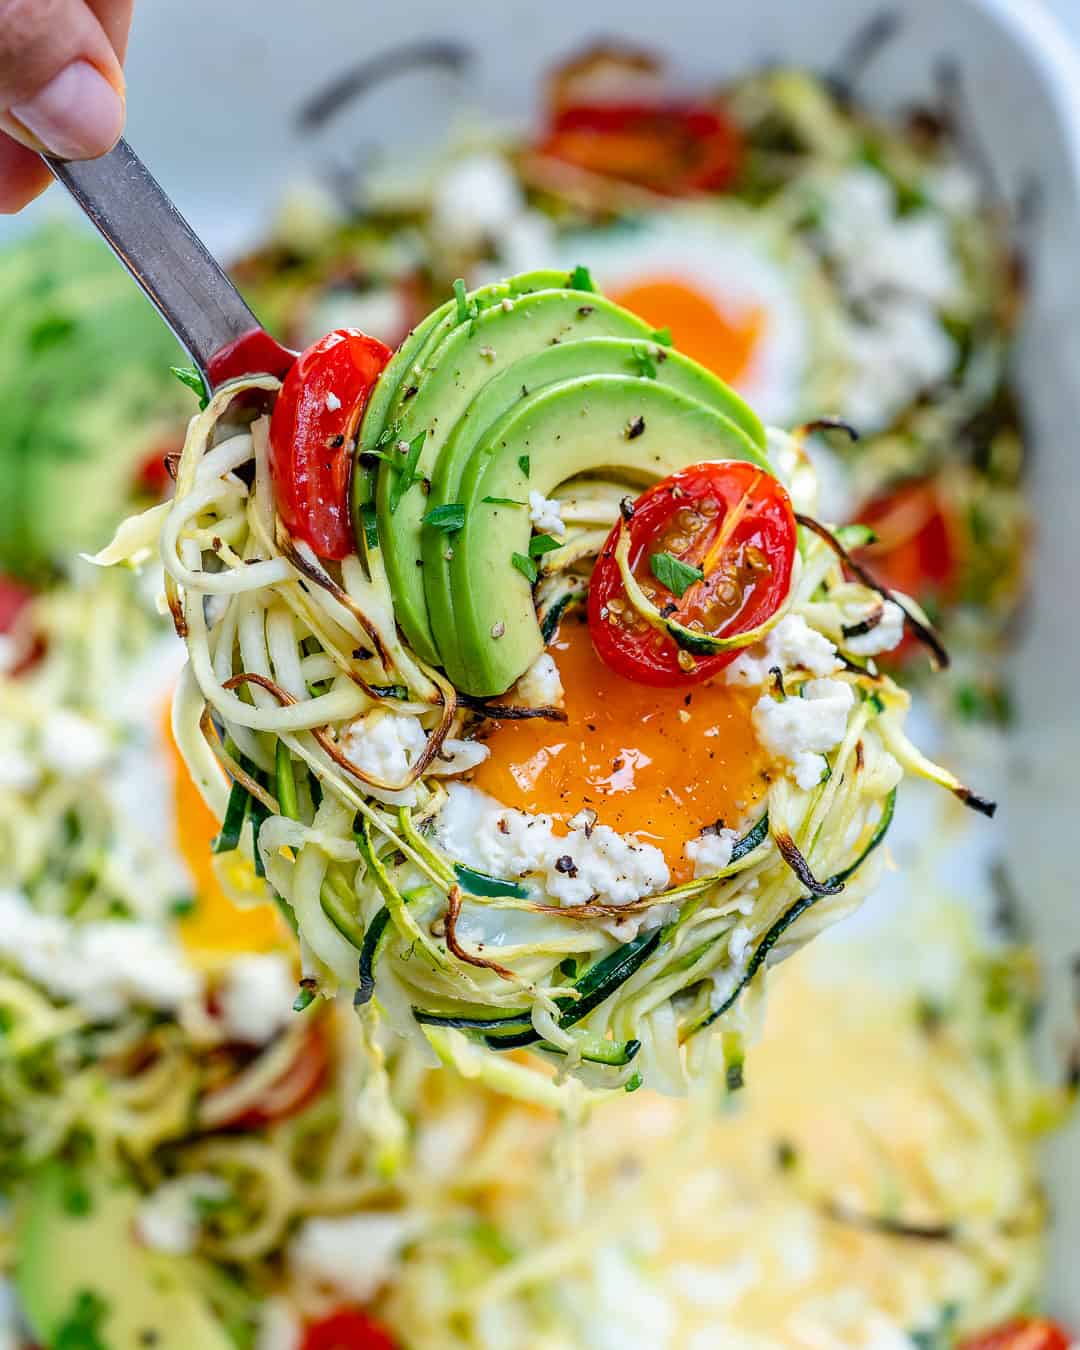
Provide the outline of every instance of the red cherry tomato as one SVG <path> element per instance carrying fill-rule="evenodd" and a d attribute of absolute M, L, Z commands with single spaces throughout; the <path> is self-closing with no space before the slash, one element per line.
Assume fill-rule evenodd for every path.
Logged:
<path fill-rule="evenodd" d="M 16 628 L 25 610 L 34 598 L 34 592 L 27 586 L 9 577 L 0 576 L 0 635 L 10 635 Z M 38 634 L 27 632 L 18 654 L 16 662 L 9 670 L 10 674 L 18 675 L 23 673 L 39 659 L 44 651 L 44 642 Z"/>
<path fill-rule="evenodd" d="M 796 523 L 787 490 L 769 473 L 749 463 L 733 460 L 704 463 L 679 472 L 652 487 L 636 502 L 629 522 L 619 521 L 606 542 L 593 572 L 589 593 L 588 617 L 594 646 L 605 663 L 624 677 L 655 686 L 690 684 L 706 680 L 737 657 L 737 649 L 682 660 L 675 640 L 650 626 L 629 604 L 614 552 L 623 529 L 630 531 L 629 563 L 636 580 L 656 606 L 684 626 L 698 626 L 709 635 L 729 637 L 758 627 L 778 609 L 790 590 L 797 538 Z M 705 574 L 678 597 L 654 576 L 652 558 L 665 553 Z"/>
<path fill-rule="evenodd" d="M 307 1328 L 301 1350 L 397 1350 L 396 1343 L 384 1329 L 363 1312 L 350 1310 L 341 1310 Z"/>
<path fill-rule="evenodd" d="M 1058 1326 L 1044 1318 L 1018 1319 L 995 1330 L 985 1333 L 963 1342 L 959 1350 L 1068 1350 L 1072 1339 Z"/>
<path fill-rule="evenodd" d="M 958 563 L 947 509 L 933 483 L 927 479 L 906 484 L 865 504 L 857 514 L 857 518 L 874 529 L 879 539 L 862 552 L 862 556 L 882 583 L 921 599 L 947 596 L 954 589 Z"/>
<path fill-rule="evenodd" d="M 741 156 L 739 130 L 719 106 L 703 103 L 667 100 L 654 103 L 630 102 L 583 103 L 562 108 L 555 114 L 549 131 L 539 147 L 540 153 L 594 173 L 639 185 L 665 195 L 682 196 L 698 192 L 719 191 L 731 185 L 737 173 Z"/>
<path fill-rule="evenodd" d="M 355 432 L 373 385 L 392 353 L 385 344 L 354 329 L 339 329 L 327 335 L 301 354 L 288 372 L 273 411 L 270 432 L 270 467 L 278 513 L 292 534 L 307 543 L 323 559 L 343 559 L 355 548 L 350 512 L 349 495 Z"/>
<path fill-rule="evenodd" d="M 329 1067 L 329 1048 L 321 1025 L 314 1023 L 301 1043 L 296 1058 L 280 1075 L 268 1085 L 260 1099 L 253 1105 L 234 1117 L 222 1122 L 222 1128 L 235 1129 L 257 1129 L 296 1114 L 312 1101 L 321 1089 L 326 1079 Z"/>
<path fill-rule="evenodd" d="M 7 634 L 11 632 L 23 611 L 33 599 L 33 591 L 28 587 L 8 577 L 0 576 L 0 634 Z"/>

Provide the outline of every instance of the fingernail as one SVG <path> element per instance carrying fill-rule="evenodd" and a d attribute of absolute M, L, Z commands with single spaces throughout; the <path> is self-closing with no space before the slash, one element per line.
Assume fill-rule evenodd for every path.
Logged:
<path fill-rule="evenodd" d="M 10 113 L 55 157 L 67 159 L 89 158 L 105 153 L 114 145 L 122 131 L 124 118 L 124 101 L 102 74 L 87 61 L 77 60 L 63 69 L 31 99 L 10 109 Z"/>

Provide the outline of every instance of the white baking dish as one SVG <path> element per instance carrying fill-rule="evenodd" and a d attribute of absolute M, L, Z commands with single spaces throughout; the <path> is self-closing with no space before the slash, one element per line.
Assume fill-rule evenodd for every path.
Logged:
<path fill-rule="evenodd" d="M 224 254 L 255 234 L 287 180 L 314 164 L 343 163 L 367 141 L 410 152 L 441 135 L 462 100 L 516 122 L 530 118 L 544 69 L 586 39 L 600 35 L 626 36 L 662 50 L 692 79 L 713 80 L 772 59 L 832 69 L 838 53 L 871 13 L 864 0 L 664 0 L 549 0 L 529 7 L 500 0 L 466 0 L 449 10 L 438 0 L 359 4 L 354 0 L 310 0 L 300 9 L 290 0 L 187 0 L 184 5 L 142 5 L 130 62 L 131 138 L 208 240 Z M 1080 951 L 1080 902 L 1072 863 L 1080 819 L 1080 710 L 1073 695 L 1078 648 L 1076 595 L 1080 585 L 1080 491 L 1072 463 L 1080 419 L 1080 67 L 1053 21 L 1031 0 L 907 0 L 889 6 L 904 19 L 899 33 L 876 60 L 859 93 L 886 110 L 928 93 L 935 63 L 947 57 L 961 72 L 979 140 L 1006 195 L 1014 199 L 1034 179 L 1042 189 L 1041 213 L 1032 236 L 1032 298 L 1017 362 L 1036 448 L 1032 486 L 1040 527 L 1030 615 L 1021 626 L 1014 666 L 1020 725 L 1010 752 L 1008 795 L 998 822 L 1049 973 L 1052 999 L 1047 1046 L 1074 1024 L 1071 957 Z M 313 143 L 297 136 L 293 116 L 305 96 L 356 59 L 419 37 L 452 37 L 475 49 L 476 59 L 463 78 L 428 72 L 401 78 Z M 1056 1213 L 1051 1288 L 1053 1311 L 1080 1326 L 1080 1283 L 1074 1277 L 1080 1242 L 1080 1124 L 1048 1150 L 1048 1184 Z M 954 881 L 963 888 L 965 871 L 958 860 Z"/>

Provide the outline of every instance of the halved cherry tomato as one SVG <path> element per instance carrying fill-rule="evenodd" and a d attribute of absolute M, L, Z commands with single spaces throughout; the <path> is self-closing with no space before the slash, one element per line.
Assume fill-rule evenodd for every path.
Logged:
<path fill-rule="evenodd" d="M 1073 1341 L 1059 1326 L 1046 1319 L 1035 1318 L 1031 1319 L 1018 1319 L 992 1331 L 984 1333 L 962 1343 L 960 1350 L 1067 1350 Z"/>
<path fill-rule="evenodd" d="M 920 480 L 906 484 L 863 505 L 857 513 L 857 519 L 874 529 L 879 539 L 860 553 L 881 583 L 920 599 L 948 596 L 955 586 L 958 561 L 947 510 L 932 480 Z"/>
<path fill-rule="evenodd" d="M 272 414 L 270 433 L 270 468 L 278 512 L 290 532 L 310 545 L 318 556 L 328 559 L 344 559 L 355 547 L 349 504 L 349 493 L 355 432 L 372 387 L 392 353 L 385 344 L 354 329 L 339 329 L 325 336 L 300 355 L 287 374 Z"/>
<path fill-rule="evenodd" d="M 0 635 L 8 635 L 15 629 L 24 611 L 34 598 L 34 592 L 27 586 L 9 577 L 0 576 Z M 15 675 L 22 674 L 40 658 L 44 651 L 44 642 L 38 634 L 27 634 L 25 643 L 8 673 Z"/>
<path fill-rule="evenodd" d="M 638 615 L 628 601 L 614 553 L 622 530 L 630 531 L 630 567 L 641 588 L 661 611 L 684 626 L 695 627 L 712 636 L 729 637 L 760 626 L 778 609 L 790 589 L 797 539 L 793 509 L 786 490 L 771 474 L 745 461 L 710 461 L 679 472 L 650 488 L 635 504 L 629 521 L 619 521 L 603 547 L 590 584 L 588 613 L 591 635 L 598 654 L 616 672 L 638 682 L 661 686 L 697 683 L 710 677 L 737 657 L 737 650 L 692 657 Z M 705 574 L 678 596 L 661 584 L 653 572 L 653 557 L 666 553 Z"/>
<path fill-rule="evenodd" d="M 9 577 L 0 576 L 0 634 L 7 634 L 12 630 L 22 612 L 32 600 L 34 593 L 30 588 Z"/>
<path fill-rule="evenodd" d="M 698 192 L 719 191 L 729 186 L 737 175 L 741 156 L 741 141 L 737 127 L 718 105 L 666 99 L 652 103 L 635 101 L 583 103 L 559 109 L 538 149 L 540 153 L 597 174 L 646 187 L 658 193 L 678 197 Z"/>
<path fill-rule="evenodd" d="M 308 1327 L 303 1340 L 301 1350 L 397 1350 L 397 1344 L 387 1331 L 363 1312 L 352 1310 L 341 1310 Z"/>
<path fill-rule="evenodd" d="M 316 1021 L 311 1027 L 301 1044 L 295 1059 L 280 1075 L 268 1085 L 261 1098 L 253 1105 L 235 1117 L 222 1122 L 222 1128 L 235 1129 L 256 1129 L 296 1114 L 312 1101 L 325 1083 L 329 1067 L 329 1050 L 326 1037 L 320 1025 Z"/>

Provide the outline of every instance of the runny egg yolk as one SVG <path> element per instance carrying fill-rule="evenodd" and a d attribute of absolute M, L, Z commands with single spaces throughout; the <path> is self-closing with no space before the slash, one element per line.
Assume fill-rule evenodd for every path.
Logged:
<path fill-rule="evenodd" d="M 750 712 L 758 692 L 726 684 L 723 678 L 690 687 L 658 688 L 636 683 L 615 673 L 596 656 L 585 622 L 566 618 L 551 648 L 565 691 L 566 723 L 537 719 L 497 722 L 487 739 L 491 754 L 476 771 L 472 783 L 505 805 L 533 813 L 547 813 L 563 824 L 583 807 L 595 810 L 599 822 L 661 848 L 676 882 L 689 878 L 691 868 L 683 853 L 686 842 L 717 821 L 733 826 L 745 818 L 765 792 L 768 760 L 754 736 Z"/>
<path fill-rule="evenodd" d="M 614 292 L 612 297 L 617 303 L 638 314 L 658 329 L 670 329 L 674 347 L 680 352 L 704 365 L 725 381 L 735 383 L 746 373 L 766 326 L 767 316 L 759 307 L 723 308 L 710 298 L 675 277 L 658 277 L 639 281 Z"/>
<path fill-rule="evenodd" d="M 180 940 L 193 955 L 203 954 L 265 951 L 282 946 L 282 928 L 276 912 L 269 903 L 258 903 L 242 908 L 231 901 L 224 892 L 215 874 L 210 842 L 218 831 L 218 824 L 193 782 L 172 736 L 170 720 L 167 714 L 164 720 L 164 739 L 168 749 L 173 789 L 175 831 L 178 850 L 194 882 L 196 904 L 191 912 L 179 921 Z M 251 868 L 251 883 L 256 886 L 254 872 Z"/>

